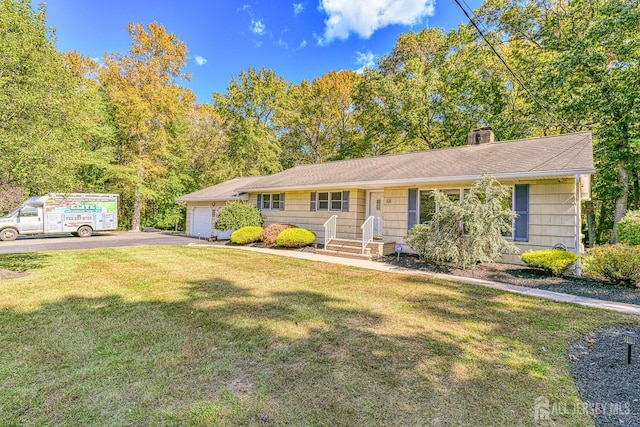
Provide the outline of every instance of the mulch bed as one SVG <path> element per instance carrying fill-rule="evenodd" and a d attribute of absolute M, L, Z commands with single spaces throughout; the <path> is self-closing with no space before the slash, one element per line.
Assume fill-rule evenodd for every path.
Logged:
<path fill-rule="evenodd" d="M 640 426 L 640 345 L 632 346 L 632 363 L 627 365 L 627 356 L 628 346 L 624 343 L 623 332 L 628 330 L 640 335 L 640 327 L 634 327 L 626 329 L 621 327 L 613 327 L 605 330 L 592 332 L 569 346 L 568 355 L 571 364 L 573 376 L 583 401 L 581 405 L 556 405 L 556 411 L 585 411 L 593 417 L 596 426 Z M 554 404 L 550 402 L 550 410 L 554 410 Z"/>
<path fill-rule="evenodd" d="M 551 291 L 604 300 L 640 305 L 640 289 L 613 285 L 593 278 L 570 276 L 556 277 L 550 276 L 543 271 L 522 265 L 494 263 L 479 265 L 475 269 L 464 270 L 420 260 L 416 255 L 402 254 L 398 261 L 396 255 L 380 258 L 379 261 L 389 263 L 400 267 L 438 273 L 488 280 L 526 287 L 531 287 Z"/>

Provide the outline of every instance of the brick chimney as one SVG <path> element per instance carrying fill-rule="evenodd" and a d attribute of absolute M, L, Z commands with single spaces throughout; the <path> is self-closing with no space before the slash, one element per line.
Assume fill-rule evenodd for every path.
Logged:
<path fill-rule="evenodd" d="M 487 126 L 471 131 L 468 135 L 468 145 L 477 145 L 487 143 L 493 143 L 495 140 L 494 134 L 491 127 Z"/>

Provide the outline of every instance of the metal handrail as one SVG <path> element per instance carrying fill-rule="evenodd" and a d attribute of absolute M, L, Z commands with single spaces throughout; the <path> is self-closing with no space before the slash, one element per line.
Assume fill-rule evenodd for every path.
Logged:
<path fill-rule="evenodd" d="M 337 220 L 337 215 L 332 215 L 324 224 L 325 233 L 324 234 L 324 242 L 325 240 L 324 246 L 326 250 L 328 244 L 331 240 L 336 238 Z"/>
<path fill-rule="evenodd" d="M 373 241 L 375 216 L 369 216 L 365 222 L 361 225 L 362 233 L 362 254 L 365 254 L 365 249 L 369 243 Z"/>

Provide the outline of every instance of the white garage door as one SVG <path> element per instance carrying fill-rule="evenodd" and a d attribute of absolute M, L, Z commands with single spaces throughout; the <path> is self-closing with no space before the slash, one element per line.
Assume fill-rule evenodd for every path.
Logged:
<path fill-rule="evenodd" d="M 199 236 L 203 238 L 209 239 L 211 237 L 212 227 L 212 209 L 209 207 L 196 207 L 193 209 L 192 218 L 191 235 L 195 237 Z"/>

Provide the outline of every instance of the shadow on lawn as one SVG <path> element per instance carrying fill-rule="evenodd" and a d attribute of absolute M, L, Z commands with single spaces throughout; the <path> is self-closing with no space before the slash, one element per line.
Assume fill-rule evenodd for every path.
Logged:
<path fill-rule="evenodd" d="M 128 301 L 116 296 L 93 298 L 72 297 L 44 305 L 34 313 L 8 309 L 0 312 L 0 327 L 3 339 L 3 356 L 0 360 L 0 415 L 0 423 L 147 424 L 185 423 L 208 416 L 229 425 L 263 425 L 262 414 L 268 414 L 269 423 L 296 425 L 420 425 L 438 419 L 444 424 L 464 424 L 471 413 L 477 426 L 493 422 L 511 424 L 530 414 L 513 414 L 513 384 L 521 384 L 521 394 L 532 388 L 538 393 L 540 386 L 526 372 L 510 369 L 492 353 L 472 355 L 470 351 L 491 346 L 493 334 L 513 332 L 534 310 L 525 309 L 508 320 L 492 311 L 505 309 L 499 301 L 486 300 L 486 310 L 478 310 L 478 299 L 496 294 L 457 286 L 452 289 L 464 296 L 454 301 L 445 295 L 405 298 L 417 314 L 394 329 L 383 310 L 362 309 L 353 301 L 310 291 L 282 292 L 243 288 L 222 278 L 190 283 L 181 301 Z M 486 325 L 488 342 L 482 342 L 482 337 L 465 336 L 468 322 Z M 496 394 L 508 401 L 493 403 L 489 412 L 477 406 L 496 401 Z M 490 397 L 480 391 L 492 389 Z M 434 320 L 419 321 L 423 315 Z"/>
<path fill-rule="evenodd" d="M 51 256 L 40 253 L 19 253 L 17 254 L 0 254 L 0 269 L 3 269 L 12 271 L 21 272 L 43 268 L 47 265 L 47 259 Z"/>

